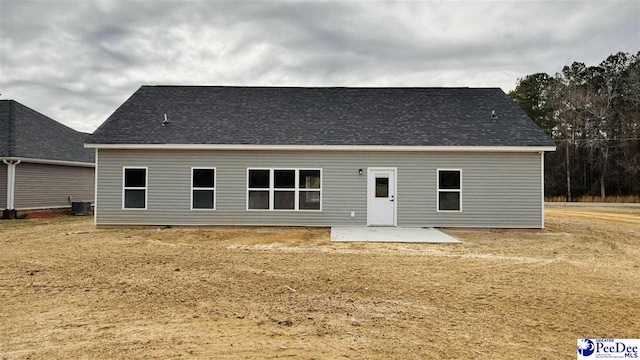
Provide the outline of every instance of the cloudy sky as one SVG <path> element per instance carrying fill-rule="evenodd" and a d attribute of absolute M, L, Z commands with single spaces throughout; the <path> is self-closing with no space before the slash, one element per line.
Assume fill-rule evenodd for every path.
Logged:
<path fill-rule="evenodd" d="M 142 84 L 273 85 L 304 86 L 457 86 L 500 87 L 506 91 L 514 88 L 517 78 L 536 72 L 554 73 L 573 61 L 595 64 L 617 51 L 636 52 L 640 50 L 640 1 L 448 1 L 376 2 L 358 1 L 332 2 L 256 1 L 226 2 L 204 1 L 92 1 L 0 0 L 0 99 L 14 99 L 78 130 L 91 132 Z"/>

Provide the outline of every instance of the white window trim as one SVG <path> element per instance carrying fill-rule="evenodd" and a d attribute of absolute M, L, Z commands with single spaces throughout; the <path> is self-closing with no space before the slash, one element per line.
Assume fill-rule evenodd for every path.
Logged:
<path fill-rule="evenodd" d="M 262 212 L 268 211 L 277 212 L 321 212 L 323 205 L 323 193 L 322 189 L 323 185 L 323 170 L 320 168 L 297 168 L 275 167 L 266 168 L 264 167 L 251 167 L 246 169 L 246 211 L 252 211 Z M 316 189 L 301 189 L 299 186 L 299 172 L 306 170 L 319 171 L 320 175 L 320 188 Z M 295 187 L 286 189 L 287 188 L 277 189 L 273 186 L 275 181 L 274 174 L 274 170 L 289 170 L 295 172 Z M 307 191 L 314 191 L 320 193 L 320 207 L 318 210 L 312 209 L 299 209 L 299 193 Z M 249 170 L 269 170 L 269 188 L 249 188 Z M 268 191 L 269 195 L 269 209 L 249 209 L 249 191 Z M 290 191 L 294 192 L 294 209 L 274 209 L 274 191 Z"/>
<path fill-rule="evenodd" d="M 217 171 L 216 167 L 191 167 L 191 174 L 190 172 L 191 180 L 190 205 L 190 210 L 195 211 L 215 211 L 217 204 L 217 192 L 216 188 L 217 180 Z M 194 170 L 214 170 L 214 187 L 210 188 L 195 188 L 193 182 Z M 214 196 L 213 197 L 213 208 L 193 208 L 193 196 L 194 190 L 213 191 Z"/>
<path fill-rule="evenodd" d="M 463 180 L 462 169 L 456 168 L 458 169 L 446 168 L 436 168 L 436 184 L 437 188 L 436 197 L 436 211 L 446 213 L 458 213 L 462 212 L 463 206 L 463 193 L 462 195 Z M 460 189 L 440 189 L 439 179 L 439 175 L 441 171 L 455 171 L 459 172 L 460 176 Z M 459 192 L 459 210 L 439 210 L 439 196 L 440 192 Z"/>
<path fill-rule="evenodd" d="M 133 211 L 140 211 L 147 210 L 148 206 L 148 200 L 149 196 L 148 189 L 149 185 L 148 180 L 149 174 L 148 167 L 144 166 L 124 166 L 122 173 L 122 210 Z M 145 208 L 125 208 L 125 190 L 145 190 Z M 138 169 L 136 170 L 145 169 L 145 187 L 125 187 L 125 176 L 126 170 L 130 169 Z"/>

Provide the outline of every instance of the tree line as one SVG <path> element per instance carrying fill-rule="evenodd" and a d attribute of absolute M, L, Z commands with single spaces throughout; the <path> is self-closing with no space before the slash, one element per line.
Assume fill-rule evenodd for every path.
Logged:
<path fill-rule="evenodd" d="M 557 152 L 545 153 L 545 196 L 565 196 L 569 202 L 581 196 L 616 196 L 640 195 L 640 52 L 633 54 L 620 52 L 609 56 L 597 66 L 587 66 L 583 63 L 575 62 L 563 68 L 561 72 L 552 76 L 545 73 L 532 74 L 518 80 L 516 88 L 509 92 L 509 96 L 556 142 Z"/>

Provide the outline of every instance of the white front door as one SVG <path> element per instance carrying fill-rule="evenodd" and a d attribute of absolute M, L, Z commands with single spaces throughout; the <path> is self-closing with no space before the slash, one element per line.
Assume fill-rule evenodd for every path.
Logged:
<path fill-rule="evenodd" d="M 367 206 L 368 210 L 368 226 L 395 226 L 396 188 L 396 169 L 392 168 L 368 168 L 368 202 Z"/>

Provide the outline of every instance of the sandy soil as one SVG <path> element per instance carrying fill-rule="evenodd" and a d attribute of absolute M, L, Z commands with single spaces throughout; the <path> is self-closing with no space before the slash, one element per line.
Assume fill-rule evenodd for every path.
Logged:
<path fill-rule="evenodd" d="M 547 230 L 444 230 L 465 242 L 460 245 L 383 244 L 331 244 L 328 229 L 236 228 L 96 229 L 89 218 L 64 218 L 0 222 L 0 358 L 302 358 L 503 359 L 576 358 L 576 339 L 584 337 L 640 338 L 640 210 L 554 208 L 547 211 Z"/>

